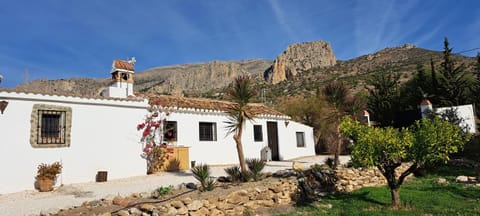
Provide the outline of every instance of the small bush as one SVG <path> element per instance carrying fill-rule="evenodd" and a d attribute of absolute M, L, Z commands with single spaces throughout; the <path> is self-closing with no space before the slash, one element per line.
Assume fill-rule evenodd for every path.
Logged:
<path fill-rule="evenodd" d="M 214 187 L 216 182 L 214 178 L 210 176 L 210 167 L 206 164 L 199 164 L 199 165 L 192 168 L 191 170 L 195 179 L 197 179 L 201 184 L 202 191 L 203 190 L 213 190 L 213 186 Z"/>
<path fill-rule="evenodd" d="M 162 186 L 156 189 L 156 192 L 161 196 L 165 195 L 171 192 L 172 191 L 174 187 L 171 185 L 167 186 Z"/>
<path fill-rule="evenodd" d="M 239 166 L 232 166 L 234 167 L 225 168 L 224 170 L 230 178 L 232 182 L 240 182 L 242 180 L 242 176 L 241 171 Z"/>
<path fill-rule="evenodd" d="M 248 167 L 252 174 L 252 178 L 256 181 L 260 180 L 262 176 L 262 171 L 264 168 L 266 164 L 266 162 L 259 159 L 247 159 L 246 162 Z"/>
<path fill-rule="evenodd" d="M 37 174 L 36 178 L 37 180 L 41 179 L 45 179 L 56 180 L 56 176 L 62 172 L 62 164 L 59 162 L 55 162 L 51 164 L 49 164 L 43 163 L 37 166 Z"/>

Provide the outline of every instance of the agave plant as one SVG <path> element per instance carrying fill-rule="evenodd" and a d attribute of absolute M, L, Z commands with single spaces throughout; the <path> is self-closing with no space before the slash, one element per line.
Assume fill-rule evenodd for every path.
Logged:
<path fill-rule="evenodd" d="M 233 166 L 231 167 L 225 168 L 224 170 L 230 178 L 232 182 L 238 182 L 242 180 L 242 174 L 239 166 Z"/>
<path fill-rule="evenodd" d="M 256 181 L 260 180 L 262 176 L 262 171 L 264 168 L 266 164 L 266 162 L 259 159 L 253 158 L 249 159 L 247 159 L 246 162 L 249 169 L 252 174 L 252 178 Z"/>
<path fill-rule="evenodd" d="M 213 190 L 213 189 L 215 185 L 215 180 L 214 178 L 210 176 L 210 167 L 206 164 L 199 164 L 199 165 L 192 168 L 191 170 L 195 179 L 197 179 L 201 184 L 202 191 L 203 190 Z"/>

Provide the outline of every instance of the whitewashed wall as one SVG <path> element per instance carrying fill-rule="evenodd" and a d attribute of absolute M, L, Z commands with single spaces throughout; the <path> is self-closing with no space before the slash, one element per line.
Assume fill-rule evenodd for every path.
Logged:
<path fill-rule="evenodd" d="M 460 125 L 463 129 L 466 126 L 468 126 L 469 133 L 475 133 L 476 131 L 476 127 L 474 109 L 473 105 L 470 104 L 468 105 L 455 106 L 449 107 L 445 107 L 437 108 L 436 107 L 435 112 L 440 113 L 444 112 L 447 110 L 451 109 L 455 109 L 457 112 L 458 117 L 463 119 L 465 121 Z"/>
<path fill-rule="evenodd" d="M 232 135 L 227 135 L 226 122 L 226 115 L 222 113 L 206 112 L 197 112 L 193 113 L 185 112 L 174 112 L 166 119 L 169 121 L 177 121 L 177 133 L 178 135 L 176 144 L 190 147 L 190 160 L 196 161 L 196 163 L 219 164 L 238 164 L 238 156 L 235 142 Z M 256 118 L 254 122 L 247 122 L 242 138 L 244 152 L 245 158 L 261 158 L 261 148 L 268 146 L 267 129 L 267 121 L 273 121 L 277 122 L 278 128 L 279 154 L 281 160 L 286 160 L 298 157 L 315 155 L 314 145 L 313 130 L 311 127 L 290 121 L 287 127 L 284 123 L 286 120 L 275 118 Z M 199 122 L 215 122 L 217 125 L 217 141 L 199 141 Z M 262 126 L 263 141 L 259 142 L 254 142 L 253 131 L 253 124 Z M 296 140 L 296 132 L 305 132 L 305 147 L 297 147 Z"/>
<path fill-rule="evenodd" d="M 0 115 L 0 165 L 3 173 L 0 182 L 0 193 L 5 193 L 34 188 L 35 177 L 38 163 L 51 163 L 55 161 L 61 161 L 63 165 L 63 171 L 56 184 L 94 181 L 97 171 L 108 171 L 108 179 L 119 178 L 145 174 L 146 170 L 145 160 L 140 157 L 141 146 L 138 142 L 141 134 L 136 130 L 136 125 L 141 122 L 147 112 L 148 101 L 134 101 L 78 98 L 74 97 L 54 96 L 6 92 L 0 92 L 0 101 L 5 99 L 9 103 L 4 113 Z M 30 144 L 30 116 L 34 104 L 48 104 L 72 107 L 71 147 L 53 148 L 33 148 Z"/>

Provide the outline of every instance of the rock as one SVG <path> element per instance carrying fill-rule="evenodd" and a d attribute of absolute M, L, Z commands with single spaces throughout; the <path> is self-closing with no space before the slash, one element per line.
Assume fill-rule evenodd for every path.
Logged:
<path fill-rule="evenodd" d="M 174 207 L 169 207 L 167 212 L 164 214 L 167 216 L 172 216 L 177 215 L 177 211 L 178 212 L 176 208 Z"/>
<path fill-rule="evenodd" d="M 141 210 L 144 211 L 151 212 L 155 209 L 157 208 L 153 205 L 151 204 L 142 204 L 140 207 Z"/>
<path fill-rule="evenodd" d="M 192 199 L 189 197 L 185 197 L 187 198 L 182 199 L 182 202 L 186 205 L 188 205 L 192 203 Z"/>
<path fill-rule="evenodd" d="M 221 211 L 217 209 L 212 209 L 210 212 L 210 216 L 224 216 L 225 214 Z"/>
<path fill-rule="evenodd" d="M 188 210 L 191 211 L 196 211 L 201 208 L 203 207 L 203 202 L 199 200 L 194 200 L 189 204 L 187 206 Z"/>
<path fill-rule="evenodd" d="M 230 203 L 221 202 L 217 204 L 217 209 L 221 210 L 225 210 L 232 209 L 236 206 Z"/>
<path fill-rule="evenodd" d="M 205 216 L 210 215 L 210 211 L 204 207 L 201 208 L 196 211 L 191 211 L 189 212 L 189 216 Z"/>
<path fill-rule="evenodd" d="M 444 178 L 438 178 L 434 181 L 439 184 L 444 184 L 448 183 L 446 179 Z"/>
<path fill-rule="evenodd" d="M 222 183 L 226 182 L 230 182 L 229 178 L 224 176 L 221 176 L 217 178 L 217 182 L 222 182 Z"/>
<path fill-rule="evenodd" d="M 279 192 L 283 191 L 283 187 L 281 185 L 277 184 L 276 185 L 272 185 L 268 188 L 271 190 L 275 193 L 279 193 Z"/>
<path fill-rule="evenodd" d="M 293 170 L 279 170 L 272 174 L 273 177 L 282 178 L 287 178 L 293 176 L 297 175 L 296 174 Z"/>
<path fill-rule="evenodd" d="M 131 202 L 131 201 L 125 198 L 123 198 L 120 196 L 116 196 L 112 201 L 112 202 L 114 205 L 118 205 L 124 207 L 128 206 Z"/>
<path fill-rule="evenodd" d="M 315 41 L 313 42 L 308 42 L 289 45 L 285 51 L 282 54 L 278 55 L 272 67 L 265 72 L 265 76 L 271 83 L 275 84 L 285 80 L 291 79 L 301 71 L 309 70 L 309 69 L 321 67 L 326 67 L 335 65 L 336 61 L 333 51 L 329 43 L 321 41 Z"/>
<path fill-rule="evenodd" d="M 234 192 L 228 195 L 226 200 L 228 201 L 226 202 L 236 205 L 240 205 L 246 203 L 248 200 L 249 202 L 249 195 L 247 191 L 245 190 L 241 190 Z"/>
<path fill-rule="evenodd" d="M 177 209 L 177 214 L 182 215 L 183 214 L 187 214 L 188 212 L 188 211 L 187 207 L 183 206 L 183 207 Z"/>
<path fill-rule="evenodd" d="M 464 183 L 468 182 L 468 177 L 466 176 L 457 176 L 456 178 L 456 182 Z"/>
<path fill-rule="evenodd" d="M 304 165 L 299 162 L 295 161 L 293 161 L 292 164 L 292 169 L 297 172 L 301 172 L 305 169 Z"/>
<path fill-rule="evenodd" d="M 187 182 L 186 187 L 189 189 L 196 190 L 197 189 L 197 185 L 194 183 L 190 183 L 192 182 L 188 183 Z"/>
<path fill-rule="evenodd" d="M 117 215 L 120 216 L 130 216 L 130 213 L 126 210 L 121 210 L 117 212 Z"/>
<path fill-rule="evenodd" d="M 128 210 L 131 215 L 139 216 L 142 215 L 143 212 L 141 210 L 137 208 L 131 208 Z"/>
<path fill-rule="evenodd" d="M 184 206 L 183 202 L 176 200 L 175 200 L 171 202 L 170 205 L 175 208 L 177 209 L 180 208 L 185 207 L 185 204 Z"/>

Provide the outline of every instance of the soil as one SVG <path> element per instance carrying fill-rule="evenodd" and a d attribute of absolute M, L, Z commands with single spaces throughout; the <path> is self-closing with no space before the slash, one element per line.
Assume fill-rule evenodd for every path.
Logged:
<path fill-rule="evenodd" d="M 71 216 L 80 215 L 84 216 L 91 215 L 101 215 L 108 212 L 112 213 L 112 215 L 121 210 L 126 210 L 130 208 L 139 206 L 146 203 L 155 205 L 176 200 L 180 200 L 189 197 L 193 200 L 202 200 L 217 197 L 225 196 L 234 191 L 252 188 L 259 186 L 265 186 L 270 181 L 278 181 L 277 178 L 270 177 L 261 181 L 255 182 L 240 183 L 236 184 L 230 183 L 218 183 L 216 188 L 211 191 L 200 192 L 199 190 L 193 190 L 185 188 L 172 190 L 169 194 L 162 196 L 157 199 L 151 198 L 144 198 L 132 196 L 127 197 L 134 202 L 126 207 L 124 207 L 106 202 L 103 200 L 93 200 L 85 203 L 81 206 L 61 210 L 55 215 L 64 216 Z M 278 205 L 271 208 L 259 208 L 254 211 L 250 210 L 248 213 L 255 215 L 275 215 L 295 212 L 295 206 L 293 202 L 292 204 Z"/>

